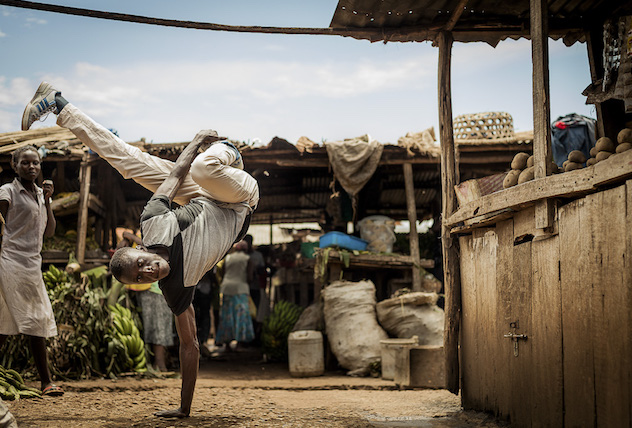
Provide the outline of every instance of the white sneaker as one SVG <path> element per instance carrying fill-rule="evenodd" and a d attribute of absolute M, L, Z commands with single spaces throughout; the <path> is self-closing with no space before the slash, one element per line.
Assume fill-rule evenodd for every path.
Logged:
<path fill-rule="evenodd" d="M 51 113 L 57 114 L 58 113 L 55 100 L 55 95 L 60 92 L 47 82 L 42 82 L 39 86 L 30 102 L 27 105 L 23 113 L 21 129 L 25 131 L 29 129 L 33 122 L 45 119 L 48 114 Z"/>

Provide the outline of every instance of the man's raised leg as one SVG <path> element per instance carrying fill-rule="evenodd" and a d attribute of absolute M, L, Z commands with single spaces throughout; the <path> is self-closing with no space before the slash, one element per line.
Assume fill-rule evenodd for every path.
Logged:
<path fill-rule="evenodd" d="M 50 113 L 58 114 L 57 124 L 71 131 L 88 147 L 113 166 L 123 177 L 132 179 L 144 187 L 153 192 L 165 181 L 173 167 L 173 162 L 149 154 L 132 145 L 126 143 L 104 127 L 97 123 L 63 98 L 61 92 L 46 82 L 42 82 L 31 101 L 27 105 L 24 112 L 22 122 L 22 129 L 27 130 L 34 121 L 38 120 Z M 193 197 L 202 196 L 200 187 L 188 175 L 181 186 L 175 199 L 178 204 L 185 204 Z"/>
<path fill-rule="evenodd" d="M 194 181 L 207 192 L 210 197 L 221 202 L 234 203 L 246 202 L 250 207 L 255 208 L 259 199 L 259 191 L 257 182 L 249 173 L 232 165 L 241 162 L 241 156 L 236 148 L 226 143 L 216 143 L 210 147 L 196 158 L 192 164 L 190 172 Z"/>

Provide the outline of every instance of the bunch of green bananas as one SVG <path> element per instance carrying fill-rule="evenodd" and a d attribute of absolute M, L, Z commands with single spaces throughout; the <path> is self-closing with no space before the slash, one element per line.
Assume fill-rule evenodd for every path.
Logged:
<path fill-rule="evenodd" d="M 51 264 L 48 270 L 43 272 L 43 278 L 48 291 L 54 290 L 58 285 L 67 281 L 67 275 L 65 271 L 58 269 L 55 265 Z"/>
<path fill-rule="evenodd" d="M 20 374 L 16 371 L 11 369 L 6 369 L 0 365 L 0 397 L 4 400 L 16 400 L 20 398 L 26 398 L 41 397 L 40 391 L 34 388 L 28 387 L 24 384 L 24 381 Z"/>
<path fill-rule="evenodd" d="M 145 344 L 135 323 L 130 310 L 119 304 L 114 305 L 108 305 L 112 318 L 112 326 L 108 334 L 109 338 L 107 354 L 111 359 L 109 368 L 118 373 L 131 370 L 142 373 L 147 371 L 145 351 Z"/>
<path fill-rule="evenodd" d="M 302 313 L 303 308 L 295 304 L 288 301 L 278 301 L 275 305 L 271 313 L 265 320 L 263 325 L 261 337 L 263 353 L 271 360 L 278 361 L 287 361 L 288 357 L 288 351 L 287 340 L 290 332 Z"/>

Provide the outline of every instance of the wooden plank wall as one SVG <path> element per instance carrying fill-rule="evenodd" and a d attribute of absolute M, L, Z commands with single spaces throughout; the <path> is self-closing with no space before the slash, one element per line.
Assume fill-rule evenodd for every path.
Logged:
<path fill-rule="evenodd" d="M 490 228 L 476 230 L 470 235 L 460 237 L 462 293 L 461 380 L 463 407 L 487 411 L 512 422 L 512 426 L 588 427 L 632 426 L 632 201 L 632 180 L 623 185 L 587 196 L 560 207 L 557 218 L 559 235 L 543 240 L 518 239 L 524 235 L 535 234 L 534 209 L 526 209 Z M 518 357 L 514 356 L 513 341 L 502 336 L 510 332 L 526 334 L 529 338 L 518 343 Z M 517 329 L 510 328 L 510 322 L 517 322 Z"/>

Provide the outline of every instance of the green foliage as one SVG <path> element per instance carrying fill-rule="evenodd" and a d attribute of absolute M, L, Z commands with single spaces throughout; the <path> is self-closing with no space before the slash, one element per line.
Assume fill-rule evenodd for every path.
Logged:
<path fill-rule="evenodd" d="M 58 335 L 48 340 L 48 357 L 51 374 L 62 378 L 79 379 L 97 376 L 108 376 L 113 377 L 127 370 L 146 371 L 144 342 L 140 338 L 141 325 L 138 311 L 125 293 L 120 294 L 120 287 L 109 287 L 105 277 L 106 267 L 93 269 L 86 274 L 70 275 L 51 264 L 48 269 L 42 273 L 58 328 Z M 0 365 L 22 371 L 33 372 L 34 368 L 27 338 L 23 335 L 16 335 L 8 338 L 0 355 Z M 116 329 L 115 320 L 120 314 L 124 312 L 126 329 L 132 330 L 131 338 L 121 338 Z M 131 365 L 120 363 L 122 354 L 125 362 L 132 361 Z M 107 301 L 114 302 L 114 306 L 108 306 Z M 117 347 L 120 352 L 114 352 Z M 111 315 L 116 311 L 118 315 Z"/>
<path fill-rule="evenodd" d="M 265 320 L 263 324 L 261 339 L 262 343 L 262 352 L 272 361 L 288 361 L 288 345 L 287 343 L 289 334 L 299 318 L 303 308 L 293 303 L 286 301 L 278 301 L 275 305 L 270 315 Z"/>

